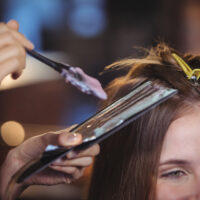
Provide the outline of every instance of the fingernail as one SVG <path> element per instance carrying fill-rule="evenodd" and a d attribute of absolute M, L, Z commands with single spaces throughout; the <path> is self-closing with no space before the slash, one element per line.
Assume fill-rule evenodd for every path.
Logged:
<path fill-rule="evenodd" d="M 17 73 L 13 73 L 12 76 L 13 79 L 17 79 L 20 75 Z"/>
<path fill-rule="evenodd" d="M 77 142 L 79 139 L 79 135 L 75 133 L 71 133 L 67 135 L 66 139 L 67 145 L 73 145 L 77 144 Z"/>

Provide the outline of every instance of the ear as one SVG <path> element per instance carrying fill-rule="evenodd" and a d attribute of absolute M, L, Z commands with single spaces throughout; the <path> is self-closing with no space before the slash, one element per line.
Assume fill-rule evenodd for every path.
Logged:
<path fill-rule="evenodd" d="M 11 20 L 7 22 L 7 26 L 12 29 L 18 31 L 19 27 L 19 23 L 15 20 Z"/>

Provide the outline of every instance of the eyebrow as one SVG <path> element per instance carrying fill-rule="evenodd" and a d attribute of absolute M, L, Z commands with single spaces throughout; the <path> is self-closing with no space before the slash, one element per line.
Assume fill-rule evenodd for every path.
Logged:
<path fill-rule="evenodd" d="M 189 161 L 178 159 L 170 159 L 168 160 L 167 160 L 163 162 L 160 163 L 159 166 L 168 165 L 172 164 L 183 165 L 189 165 Z"/>

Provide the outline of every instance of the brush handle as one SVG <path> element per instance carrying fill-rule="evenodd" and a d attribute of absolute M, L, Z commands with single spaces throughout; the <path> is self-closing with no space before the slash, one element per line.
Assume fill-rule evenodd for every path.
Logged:
<path fill-rule="evenodd" d="M 66 68 L 64 69 L 69 70 L 70 66 L 65 65 L 64 67 L 62 63 L 59 63 L 48 58 L 33 50 L 26 49 L 26 52 L 31 56 L 45 64 L 52 68 L 60 73 L 62 70 L 62 68 Z"/>
<path fill-rule="evenodd" d="M 68 82 L 84 93 L 93 95 L 101 99 L 105 99 L 108 97 L 107 96 L 100 83 L 98 80 L 86 74 L 81 68 L 77 67 L 70 66 L 69 64 L 57 62 L 50 59 L 44 56 L 33 50 L 30 50 L 26 49 L 26 52 L 31 56 L 44 63 L 55 70 Z"/>

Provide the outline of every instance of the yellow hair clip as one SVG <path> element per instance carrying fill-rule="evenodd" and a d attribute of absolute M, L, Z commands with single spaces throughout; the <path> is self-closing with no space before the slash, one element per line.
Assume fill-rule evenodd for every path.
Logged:
<path fill-rule="evenodd" d="M 187 75 L 188 79 L 196 81 L 199 80 L 200 76 L 200 69 L 194 69 L 192 70 L 188 64 L 180 57 L 177 54 L 173 53 L 172 54 L 172 55 L 182 69 L 185 73 Z"/>

